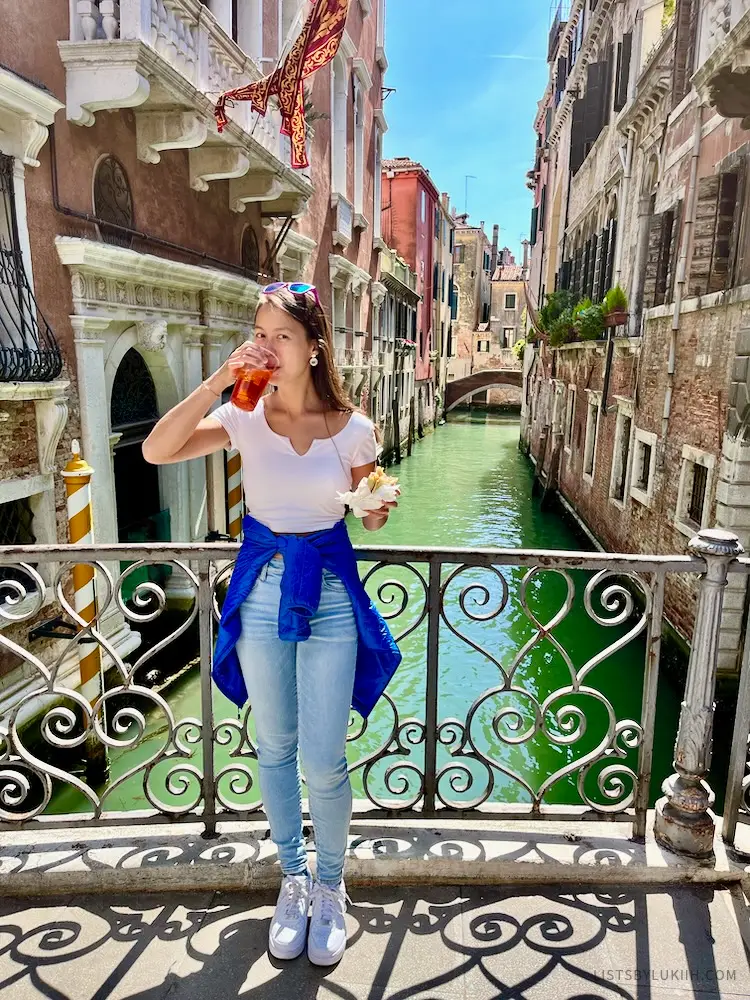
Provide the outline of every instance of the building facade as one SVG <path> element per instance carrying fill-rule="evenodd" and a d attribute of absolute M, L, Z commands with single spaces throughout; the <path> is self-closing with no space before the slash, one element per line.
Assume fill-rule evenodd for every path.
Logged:
<path fill-rule="evenodd" d="M 628 312 L 597 338 L 579 340 L 568 325 L 566 342 L 551 350 L 545 330 L 527 356 L 523 435 L 534 459 L 605 547 L 617 551 L 680 552 L 699 528 L 715 524 L 736 531 L 746 546 L 750 540 L 750 500 L 745 429 L 750 413 L 747 379 L 750 350 L 750 261 L 748 257 L 748 132 L 741 127 L 750 107 L 748 78 L 736 68 L 750 36 L 750 8 L 744 0 L 726 6 L 704 0 L 679 0 L 674 4 L 602 1 L 594 6 L 576 1 L 554 19 L 549 40 L 550 79 L 536 122 L 538 145 L 531 181 L 535 189 L 529 291 L 536 310 L 560 289 L 570 292 L 569 301 L 600 300 L 617 284 L 627 293 Z M 719 661 L 722 672 L 738 671 L 748 592 L 739 579 L 727 591 Z M 689 639 L 695 610 L 694 581 L 676 577 L 666 589 L 666 612 L 678 631 Z"/>
<path fill-rule="evenodd" d="M 404 157 L 383 161 L 383 237 L 387 245 L 396 251 L 416 275 L 416 291 L 420 298 L 417 307 L 415 374 L 415 416 L 417 429 L 420 434 L 434 421 L 435 407 L 435 381 L 434 328 L 435 316 L 434 299 L 436 226 L 439 214 L 440 196 L 426 169 L 421 164 Z"/>

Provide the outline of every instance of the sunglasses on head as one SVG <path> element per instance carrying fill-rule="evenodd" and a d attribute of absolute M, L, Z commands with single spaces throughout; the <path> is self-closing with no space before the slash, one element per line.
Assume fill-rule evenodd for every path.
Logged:
<path fill-rule="evenodd" d="M 321 305 L 317 289 L 314 285 L 300 282 L 278 282 L 274 282 L 266 286 L 262 290 L 262 294 L 272 294 L 285 288 L 295 295 L 304 295 L 311 292 L 319 309 Z"/>

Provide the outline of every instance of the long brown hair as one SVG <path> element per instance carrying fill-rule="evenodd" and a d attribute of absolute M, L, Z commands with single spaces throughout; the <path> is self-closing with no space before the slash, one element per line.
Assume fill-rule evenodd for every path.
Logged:
<path fill-rule="evenodd" d="M 284 287 L 268 294 L 261 294 L 257 308 L 265 304 L 270 304 L 284 311 L 304 326 L 309 340 L 316 345 L 318 352 L 318 364 L 311 367 L 312 381 L 317 394 L 323 403 L 331 410 L 348 413 L 356 408 L 348 396 L 335 363 L 332 332 L 325 314 L 316 301 L 313 292 L 292 293 L 288 288 Z"/>

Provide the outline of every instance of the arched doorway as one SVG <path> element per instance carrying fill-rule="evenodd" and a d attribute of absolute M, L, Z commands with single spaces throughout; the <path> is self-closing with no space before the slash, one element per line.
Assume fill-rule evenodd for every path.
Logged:
<path fill-rule="evenodd" d="M 156 390 L 153 378 L 144 359 L 136 349 L 130 348 L 123 357 L 114 376 L 111 400 L 111 426 L 113 434 L 120 435 L 114 446 L 114 467 L 118 536 L 120 542 L 166 541 L 171 539 L 169 510 L 162 510 L 158 468 L 146 462 L 142 454 L 141 445 L 159 418 Z"/>

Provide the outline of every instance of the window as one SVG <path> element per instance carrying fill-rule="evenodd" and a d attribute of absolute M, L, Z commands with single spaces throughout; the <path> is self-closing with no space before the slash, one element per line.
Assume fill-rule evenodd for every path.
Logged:
<path fill-rule="evenodd" d="M 505 310 L 516 310 L 516 293 L 509 293 L 505 295 Z"/>
<path fill-rule="evenodd" d="M 621 505 L 625 500 L 630 455 L 632 424 L 632 414 L 620 408 L 618 412 L 615 434 L 615 441 L 612 468 L 612 476 L 610 486 L 610 497 Z"/>
<path fill-rule="evenodd" d="M 376 125 L 375 150 L 374 177 L 373 232 L 373 239 L 377 240 L 381 237 L 382 191 L 382 149 L 383 139 L 380 127 Z"/>
<path fill-rule="evenodd" d="M 505 348 L 509 348 L 513 346 L 515 334 L 515 328 L 503 328 L 503 345 Z"/>
<path fill-rule="evenodd" d="M 23 381 L 53 381 L 62 372 L 62 358 L 54 334 L 40 313 L 27 277 L 20 237 L 14 177 L 14 158 L 0 154 L 0 382 Z"/>
<path fill-rule="evenodd" d="M 124 169 L 118 160 L 112 156 L 106 156 L 97 165 L 94 180 L 94 191 L 93 195 L 94 213 L 99 219 L 124 228 L 132 228 L 134 223 L 133 203 L 128 179 Z M 128 234 L 101 225 L 101 239 L 106 243 L 130 248 L 134 239 Z"/>
<path fill-rule="evenodd" d="M 615 90 L 614 109 L 617 113 L 624 108 L 628 99 L 629 82 L 633 35 L 630 31 L 624 35 L 617 47 L 617 54 L 615 80 Z"/>
<path fill-rule="evenodd" d="M 644 302 L 648 307 L 660 305 L 673 300 L 675 274 L 678 249 L 679 223 L 679 204 L 673 208 L 652 217 L 649 230 L 648 254 L 644 282 Z"/>
<path fill-rule="evenodd" d="M 570 451 L 572 444 L 574 422 L 576 395 L 576 390 L 574 386 L 569 386 L 567 394 L 566 416 L 565 429 L 565 448 Z"/>
<path fill-rule="evenodd" d="M 465 246 L 462 244 L 455 246 L 454 251 L 454 263 L 461 264 L 465 263 Z"/>
<path fill-rule="evenodd" d="M 29 497 L 24 497 L 12 501 L 0 504 L 0 545 L 32 545 L 36 543 L 33 522 L 34 517 Z M 22 585 L 26 591 L 36 591 L 34 578 L 19 568 L 12 566 L 0 566 L 0 604 L 6 603 L 17 596 L 15 589 L 3 586 L 4 581 L 14 581 Z"/>
<path fill-rule="evenodd" d="M 482 318 L 481 323 L 488 323 L 490 316 L 490 308 L 489 303 L 484 303 L 482 307 Z"/>
<path fill-rule="evenodd" d="M 421 197 L 421 221 L 423 224 L 426 220 L 426 212 L 427 200 L 426 191 L 422 188 Z"/>
<path fill-rule="evenodd" d="M 491 260 L 490 252 L 486 251 L 484 253 L 483 266 L 484 272 L 489 272 L 490 268 Z"/>
<path fill-rule="evenodd" d="M 654 478 L 657 438 L 655 434 L 635 428 L 632 481 L 630 490 L 631 496 L 646 506 L 651 506 L 654 488 Z"/>
<path fill-rule="evenodd" d="M 332 131 L 333 135 L 332 148 L 332 192 L 337 193 L 346 197 L 347 189 L 347 109 L 349 84 L 348 79 L 348 71 L 343 57 L 340 52 L 335 58 L 333 62 L 331 102 L 332 100 Z"/>
<path fill-rule="evenodd" d="M 249 278 L 254 281 L 258 279 L 260 268 L 260 254 L 257 236 L 252 226 L 247 225 L 243 233 L 241 247 L 241 260 L 242 266 Z"/>
<path fill-rule="evenodd" d="M 441 285 L 441 301 L 445 303 L 446 297 L 446 270 L 444 269 L 442 270 Z"/>
<path fill-rule="evenodd" d="M 585 479 L 593 481 L 595 466 L 599 416 L 600 397 L 598 393 L 589 392 L 584 450 L 583 474 Z"/>
<path fill-rule="evenodd" d="M 362 217 L 364 210 L 364 176 L 365 168 L 364 135 L 364 95 L 358 78 L 354 81 L 354 145 L 353 149 L 354 159 L 354 214 Z"/>
<path fill-rule="evenodd" d="M 688 521 L 700 526 L 702 522 L 706 495 L 706 490 L 708 473 L 708 469 L 702 465 L 694 465 L 693 470 L 693 480 L 688 507 Z"/>
<path fill-rule="evenodd" d="M 708 524 L 710 512 L 709 505 L 710 485 L 715 462 L 714 456 L 685 445 L 682 452 L 682 464 L 675 517 L 675 525 L 680 532 L 690 537 Z"/>
<path fill-rule="evenodd" d="M 490 345 L 490 340 L 479 340 L 477 348 L 478 352 L 483 353 L 489 353 Z"/>
<path fill-rule="evenodd" d="M 690 287 L 694 295 L 702 295 L 729 288 L 733 284 L 731 270 L 737 238 L 740 227 L 735 220 L 738 199 L 739 173 L 722 173 L 700 179 L 698 183 L 696 218 L 690 278 Z"/>
<path fill-rule="evenodd" d="M 570 169 L 573 174 L 577 173 L 607 122 L 609 114 L 612 51 L 610 46 L 602 55 L 600 61 L 589 63 L 586 68 L 587 73 L 584 96 L 573 102 L 571 129 Z"/>

